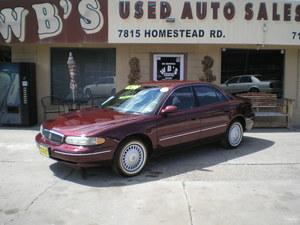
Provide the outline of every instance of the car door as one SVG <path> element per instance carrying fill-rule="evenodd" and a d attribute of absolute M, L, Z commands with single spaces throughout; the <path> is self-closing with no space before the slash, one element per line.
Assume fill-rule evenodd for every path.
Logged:
<path fill-rule="evenodd" d="M 107 87 L 106 92 L 107 96 L 110 96 L 114 94 L 113 90 L 115 86 L 113 77 L 108 77 L 107 80 Z"/>
<path fill-rule="evenodd" d="M 252 80 L 250 76 L 242 76 L 239 81 L 239 87 L 238 92 L 247 92 L 249 89 L 250 91 L 250 89 L 252 85 Z"/>
<path fill-rule="evenodd" d="M 210 137 L 221 134 L 226 132 L 227 127 L 230 121 L 230 113 L 231 109 L 229 105 L 228 106 L 228 101 L 221 91 L 214 87 L 206 85 L 199 85 L 194 87 L 195 92 L 197 103 L 198 101 L 197 119 L 200 123 L 199 129 L 199 138 L 205 138 Z"/>
<path fill-rule="evenodd" d="M 101 85 L 103 82 L 103 78 L 99 78 L 98 80 L 93 87 L 93 90 L 94 96 L 100 96 L 101 94 Z"/>
<path fill-rule="evenodd" d="M 198 129 L 199 125 L 200 124 L 196 125 L 197 122 L 194 118 L 195 102 L 195 98 L 192 87 L 188 86 L 189 87 L 181 87 L 176 90 L 169 96 L 162 109 L 168 106 L 172 105 L 177 107 L 177 111 L 169 114 L 164 115 L 160 115 L 157 120 L 157 142 L 160 147 L 167 147 L 188 142 L 197 139 L 197 134 L 193 133 L 194 129 Z"/>
<path fill-rule="evenodd" d="M 101 96 L 109 96 L 108 92 L 109 94 L 108 88 L 109 90 L 109 79 L 108 77 L 104 77 L 103 79 L 103 83 L 99 86 L 99 89 L 101 89 Z"/>
<path fill-rule="evenodd" d="M 239 92 L 239 79 L 241 78 L 237 77 L 233 77 L 235 78 L 232 78 L 226 82 L 226 85 L 225 90 L 226 90 L 231 93 L 235 93 Z"/>
<path fill-rule="evenodd" d="M 97 86 L 98 96 L 105 97 L 109 96 L 108 93 L 108 77 L 102 77 L 101 82 L 99 82 Z"/>

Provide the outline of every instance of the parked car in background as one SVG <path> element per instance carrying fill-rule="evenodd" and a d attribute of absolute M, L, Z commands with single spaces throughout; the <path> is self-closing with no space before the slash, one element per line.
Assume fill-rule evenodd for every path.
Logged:
<path fill-rule="evenodd" d="M 230 93 L 235 94 L 233 93 L 252 92 L 266 92 L 275 93 L 279 94 L 282 90 L 281 85 L 281 81 L 277 80 L 263 81 L 260 80 L 261 75 L 242 75 L 238 76 L 235 76 L 231 78 L 225 82 L 221 85 L 223 89 Z"/>
<path fill-rule="evenodd" d="M 90 98 L 94 96 L 99 97 L 99 96 L 104 97 L 108 97 L 115 94 L 116 90 L 115 85 L 115 77 L 111 76 L 106 76 L 108 77 L 100 77 L 95 83 L 87 85 L 83 88 L 83 92 L 86 97 Z"/>
<path fill-rule="evenodd" d="M 57 119 L 44 122 L 41 126 L 40 132 L 36 137 L 36 141 L 41 154 L 63 163 L 84 167 L 89 166 L 96 166 L 105 161 L 109 161 L 118 173 L 125 176 L 133 176 L 142 171 L 151 154 L 158 153 L 176 146 L 210 138 L 214 140 L 220 140 L 225 148 L 236 148 L 241 144 L 244 131 L 252 128 L 254 115 L 251 104 L 248 100 L 235 97 L 223 92 L 220 88 L 214 85 L 200 82 L 161 81 L 144 83 L 140 85 L 131 85 L 108 99 L 98 108 L 84 109 L 59 116 Z"/>

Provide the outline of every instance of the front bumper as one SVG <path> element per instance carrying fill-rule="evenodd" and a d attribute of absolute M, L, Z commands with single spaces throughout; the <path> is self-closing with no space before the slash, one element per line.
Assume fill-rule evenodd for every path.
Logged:
<path fill-rule="evenodd" d="M 254 126 L 254 119 L 252 118 L 247 118 L 245 119 L 246 125 L 246 129 L 247 131 L 251 130 Z"/>
<path fill-rule="evenodd" d="M 50 141 L 45 138 L 39 133 L 36 137 L 36 142 L 39 150 L 41 146 L 48 149 L 48 154 L 50 158 L 58 161 L 77 166 L 84 167 L 96 166 L 106 161 L 112 161 L 114 153 L 118 143 L 112 140 L 108 140 L 105 144 L 97 146 L 75 146 L 63 143 L 64 144 L 57 144 Z"/>

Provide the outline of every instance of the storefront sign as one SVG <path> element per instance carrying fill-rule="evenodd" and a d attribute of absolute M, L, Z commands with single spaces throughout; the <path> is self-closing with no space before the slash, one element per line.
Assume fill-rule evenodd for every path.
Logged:
<path fill-rule="evenodd" d="M 184 78 L 184 55 L 182 54 L 154 54 L 153 57 L 153 80 L 183 80 Z"/>
<path fill-rule="evenodd" d="M 187 1 L 170 0 L 152 1 L 120 0 L 118 1 L 109 1 L 109 13 L 110 17 L 109 38 L 109 42 L 116 43 L 205 43 L 240 44 L 258 44 L 262 45 L 267 44 L 300 45 L 300 1 L 281 1 L 277 0 L 265 1 L 252 0 L 208 1 L 191 0 Z"/>
<path fill-rule="evenodd" d="M 24 1 L 14 0 L 2 0 L 0 3 L 0 43 L 34 43 L 38 42 L 42 43 L 57 42 L 63 43 L 66 42 L 85 42 L 103 42 L 107 41 L 108 26 L 107 11 L 107 0 L 47 0 L 28 0 Z"/>

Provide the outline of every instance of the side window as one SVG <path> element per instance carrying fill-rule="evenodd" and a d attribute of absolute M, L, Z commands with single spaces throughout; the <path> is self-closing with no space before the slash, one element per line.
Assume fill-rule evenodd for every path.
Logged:
<path fill-rule="evenodd" d="M 238 82 L 239 78 L 240 77 L 236 77 L 231 79 L 227 82 L 229 84 L 233 84 Z"/>
<path fill-rule="evenodd" d="M 165 106 L 172 105 L 176 106 L 178 109 L 179 110 L 183 110 L 193 108 L 194 106 L 195 101 L 193 91 L 191 87 L 185 87 L 183 88 L 177 89 L 168 99 L 165 105 Z"/>
<path fill-rule="evenodd" d="M 199 106 L 203 106 L 220 102 L 222 102 L 226 101 L 226 97 L 218 90 L 212 87 L 204 86 L 199 86 L 195 87 L 195 90 L 198 102 L 199 102 Z"/>
<path fill-rule="evenodd" d="M 242 83 L 251 83 L 252 81 L 251 77 L 247 76 L 243 77 L 241 77 L 239 82 Z"/>

